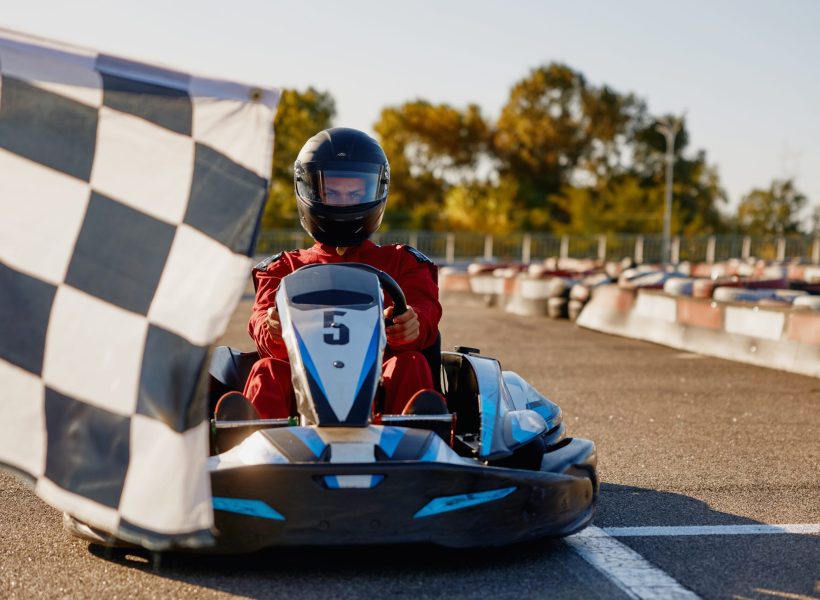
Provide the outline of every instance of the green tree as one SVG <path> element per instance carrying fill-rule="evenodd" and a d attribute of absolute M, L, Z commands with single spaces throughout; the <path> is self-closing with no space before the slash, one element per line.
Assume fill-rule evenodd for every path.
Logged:
<path fill-rule="evenodd" d="M 631 94 L 623 95 L 606 86 L 598 87 L 589 85 L 582 74 L 565 65 L 553 63 L 535 69 L 525 78 L 515 84 L 502 111 L 494 132 L 493 147 L 499 161 L 499 173 L 502 178 L 511 178 L 519 183 L 518 203 L 525 216 L 524 223 L 528 228 L 545 229 L 559 229 L 569 223 L 570 215 L 561 197 L 563 191 L 576 185 L 601 185 L 624 171 L 630 143 L 636 132 L 645 124 L 645 105 Z"/>
<path fill-rule="evenodd" d="M 672 233 L 686 235 L 716 233 L 727 230 L 726 220 L 720 210 L 727 200 L 726 194 L 721 186 L 717 169 L 708 163 L 707 154 L 703 149 L 688 154 L 690 135 L 684 119 L 674 141 L 673 153 L 674 159 L 673 176 Z M 639 179 L 646 194 L 646 201 L 631 208 L 644 216 L 648 228 L 639 230 L 644 233 L 660 233 L 664 209 L 666 160 L 666 138 L 656 129 L 661 119 L 651 119 L 646 126 L 637 131 L 631 148 L 633 156 L 630 172 Z M 663 120 L 669 121 L 672 116 L 666 115 Z"/>
<path fill-rule="evenodd" d="M 673 184 L 672 232 L 683 235 L 694 235 L 726 232 L 727 228 L 726 220 L 720 209 L 727 201 L 727 196 L 720 183 L 719 174 L 715 166 L 708 164 L 705 150 L 698 150 L 694 156 L 681 158 L 680 165 L 676 164 L 674 171 L 677 183 Z M 658 181 L 656 189 L 661 187 Z"/>
<path fill-rule="evenodd" d="M 662 223 L 662 213 L 658 209 L 663 198 L 654 190 L 649 190 L 644 187 L 641 179 L 633 174 L 626 174 L 608 179 L 593 186 L 581 187 L 565 187 L 561 195 L 556 198 L 556 202 L 560 202 L 569 216 L 569 222 L 556 228 L 557 233 L 568 234 L 611 234 L 620 232 L 643 233 L 659 231 Z"/>
<path fill-rule="evenodd" d="M 581 73 L 556 62 L 536 68 L 514 85 L 495 125 L 488 124 L 473 104 L 462 111 L 445 104 L 436 105 L 421 99 L 384 109 L 374 128 L 392 163 L 391 208 L 387 215 L 388 225 L 401 227 L 470 229 L 497 232 L 527 229 L 570 233 L 661 232 L 665 185 L 665 139 L 656 130 L 657 120 L 648 112 L 645 102 L 633 94 L 622 94 L 607 85 L 591 86 Z M 709 165 L 704 151 L 688 152 L 689 135 L 684 124 L 675 145 L 673 232 L 681 234 L 717 232 L 727 229 L 719 207 L 727 200 L 715 168 Z"/>
<path fill-rule="evenodd" d="M 402 105 L 383 109 L 374 129 L 390 161 L 391 172 L 390 208 L 386 214 L 387 223 L 394 227 L 433 228 L 439 225 L 444 199 L 451 186 L 476 180 L 476 171 L 487 147 L 488 127 L 476 105 L 470 105 L 463 111 L 445 104 L 435 105 L 423 100 L 416 100 Z"/>
<path fill-rule="evenodd" d="M 566 186 L 553 199 L 568 215 L 567 223 L 559 224 L 555 229 L 562 233 L 659 233 L 662 228 L 665 194 L 665 162 L 666 140 L 656 129 L 657 120 L 642 118 L 643 126 L 632 131 L 628 150 L 632 160 L 614 163 L 599 172 L 584 185 Z M 698 234 L 719 232 L 726 229 L 726 222 L 718 207 L 727 200 L 721 187 L 716 169 L 708 164 L 705 152 L 700 150 L 691 155 L 685 153 L 690 138 L 684 122 L 675 140 L 674 154 L 672 232 L 676 234 Z"/>
<path fill-rule="evenodd" d="M 742 198 L 738 208 L 737 218 L 739 227 L 742 233 L 749 235 L 778 235 L 792 233 L 798 233 L 800 228 L 799 214 L 807 202 L 807 197 L 797 190 L 792 179 L 774 179 L 768 189 L 754 189 L 748 194 Z"/>
<path fill-rule="evenodd" d="M 298 220 L 293 189 L 293 164 L 299 151 L 307 139 L 322 130 L 329 128 L 336 113 L 334 100 L 330 93 L 318 91 L 311 87 L 304 91 L 287 89 L 283 90 L 278 109 L 274 122 L 275 146 L 269 195 L 264 214 L 262 225 L 263 229 L 278 228 L 289 228 L 298 226 Z"/>
<path fill-rule="evenodd" d="M 441 222 L 448 230 L 482 232 L 494 234 L 506 234 L 520 229 L 520 211 L 516 210 L 517 183 L 506 177 L 498 183 L 478 182 L 458 185 L 449 189 L 445 196 Z"/>

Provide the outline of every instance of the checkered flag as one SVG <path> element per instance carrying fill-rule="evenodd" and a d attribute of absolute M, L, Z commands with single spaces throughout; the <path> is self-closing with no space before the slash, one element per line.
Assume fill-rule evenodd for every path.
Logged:
<path fill-rule="evenodd" d="M 32 477 L 36 492 L 50 504 L 93 526 L 153 549 L 208 544 L 213 519 L 207 470 L 208 432 L 204 395 L 197 390 L 209 346 L 223 332 L 245 286 L 271 165 L 273 120 L 279 92 L 193 76 L 0 30 L 0 409 L 0 463 Z"/>

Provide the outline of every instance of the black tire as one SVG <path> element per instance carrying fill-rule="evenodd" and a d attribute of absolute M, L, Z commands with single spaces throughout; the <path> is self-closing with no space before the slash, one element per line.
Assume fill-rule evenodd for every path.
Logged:
<path fill-rule="evenodd" d="M 560 297 L 554 297 L 548 299 L 548 316 L 553 319 L 568 318 L 568 302 L 566 298 Z"/>

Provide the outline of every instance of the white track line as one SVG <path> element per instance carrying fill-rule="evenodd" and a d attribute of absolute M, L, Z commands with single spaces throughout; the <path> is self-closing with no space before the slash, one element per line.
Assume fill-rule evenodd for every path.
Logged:
<path fill-rule="evenodd" d="M 813 596 L 811 597 L 800 594 L 795 594 L 776 590 L 772 590 L 761 588 L 755 588 L 753 591 L 759 594 L 770 595 L 779 598 L 785 598 L 789 600 L 814 600 L 817 598 Z"/>
<path fill-rule="evenodd" d="M 565 540 L 581 557 L 605 575 L 630 597 L 649 600 L 658 599 L 698 599 L 697 595 L 685 588 L 670 576 L 647 561 L 636 552 L 615 539 L 615 537 L 637 537 L 731 535 L 812 534 L 820 534 L 820 524 L 754 524 L 748 525 L 698 526 L 615 527 L 601 528 L 591 526 Z"/>
<path fill-rule="evenodd" d="M 680 585 L 678 582 L 661 570 L 655 567 L 633 550 L 615 539 L 599 528 L 592 526 L 564 540 L 571 547 L 585 560 L 605 575 L 631 598 L 650 600 L 682 599 L 693 600 L 699 598 L 696 594 Z"/>
<path fill-rule="evenodd" d="M 609 527 L 597 530 L 602 533 L 614 537 L 646 537 L 669 536 L 695 536 L 718 535 L 754 535 L 777 534 L 815 534 L 820 533 L 820 524 L 778 524 L 774 525 L 760 524 L 752 524 L 748 525 L 696 526 L 666 526 L 644 527 Z"/>

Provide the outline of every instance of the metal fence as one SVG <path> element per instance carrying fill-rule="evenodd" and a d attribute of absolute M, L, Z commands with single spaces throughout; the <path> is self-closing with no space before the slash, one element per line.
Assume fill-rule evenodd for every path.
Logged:
<path fill-rule="evenodd" d="M 441 264 L 449 264 L 479 260 L 495 260 L 527 263 L 552 257 L 569 258 L 590 258 L 602 260 L 617 260 L 628 257 L 639 263 L 660 262 L 662 254 L 662 235 L 559 236 L 536 233 L 517 233 L 506 235 L 486 235 L 478 233 L 461 232 L 397 231 L 378 232 L 370 239 L 379 244 L 400 243 L 412 245 Z M 712 263 L 734 258 L 748 259 L 753 257 L 768 260 L 802 260 L 820 264 L 820 237 L 796 235 L 787 237 L 705 236 L 673 237 L 671 247 L 672 262 L 690 261 Z M 270 254 L 280 251 L 311 246 L 314 241 L 302 231 L 270 230 L 260 234 L 257 250 L 258 254 Z"/>

